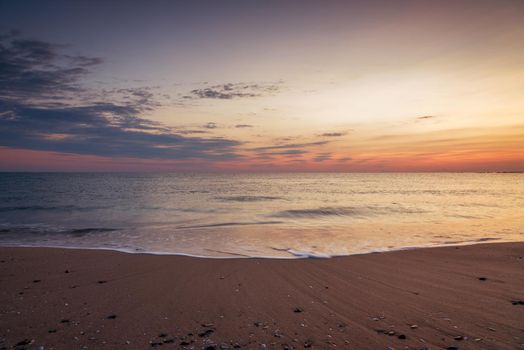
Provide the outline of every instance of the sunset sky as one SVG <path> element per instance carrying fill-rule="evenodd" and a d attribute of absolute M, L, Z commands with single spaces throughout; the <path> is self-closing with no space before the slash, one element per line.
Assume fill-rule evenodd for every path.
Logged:
<path fill-rule="evenodd" d="M 37 1 L 0 1 L 0 171 L 435 171 L 524 171 L 524 1 L 449 0 L 431 1 Z"/>

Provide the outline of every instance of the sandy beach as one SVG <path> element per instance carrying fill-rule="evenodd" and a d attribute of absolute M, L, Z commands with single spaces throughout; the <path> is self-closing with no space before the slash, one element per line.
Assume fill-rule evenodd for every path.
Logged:
<path fill-rule="evenodd" d="M 179 256 L 161 256 L 93 250 L 74 250 L 43 248 L 0 248 L 0 348 L 7 349 L 104 349 L 184 348 L 189 349 L 300 349 L 304 348 L 381 349 L 524 349 L 524 243 L 500 243 L 455 247 L 432 248 L 322 259 L 275 260 L 271 259 L 207 259 Z"/>

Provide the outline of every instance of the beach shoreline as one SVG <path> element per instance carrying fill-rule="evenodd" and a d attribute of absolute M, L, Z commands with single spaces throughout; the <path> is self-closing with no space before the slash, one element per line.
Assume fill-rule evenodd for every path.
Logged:
<path fill-rule="evenodd" d="M 127 254 L 108 250 L 0 247 L 0 347 L 30 349 L 42 346 L 46 349 L 76 348 L 81 349 L 145 349 L 154 347 L 197 349 L 269 348 L 280 349 L 324 348 L 383 349 L 445 349 L 452 347 L 463 349 L 524 349 L 524 306 L 518 303 L 524 299 L 524 242 L 511 243 L 486 243 L 448 247 L 422 248 L 319 259 L 209 259 L 177 255 Z"/>

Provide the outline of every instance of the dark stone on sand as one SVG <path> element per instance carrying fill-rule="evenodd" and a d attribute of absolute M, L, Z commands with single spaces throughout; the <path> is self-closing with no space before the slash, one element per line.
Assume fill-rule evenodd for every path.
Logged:
<path fill-rule="evenodd" d="M 105 280 L 100 280 L 96 283 L 103 284 L 107 283 L 107 281 Z"/>
<path fill-rule="evenodd" d="M 160 338 L 164 338 L 168 336 L 166 335 L 168 334 L 162 333 L 161 334 L 160 333 L 158 337 Z"/>
<path fill-rule="evenodd" d="M 204 350 L 215 350 L 218 348 L 214 345 L 209 345 L 205 347 L 204 346 Z"/>
<path fill-rule="evenodd" d="M 186 341 L 183 341 L 178 344 L 182 346 L 186 346 L 190 345 L 190 342 Z"/>
<path fill-rule="evenodd" d="M 482 281 L 486 281 L 488 279 L 485 277 L 479 277 L 478 280 Z"/>
<path fill-rule="evenodd" d="M 448 349 L 446 350 L 459 350 L 459 348 L 455 346 L 450 346 L 446 348 Z"/>
<path fill-rule="evenodd" d="M 304 348 L 311 348 L 312 346 L 312 341 L 308 340 L 304 342 Z"/>
<path fill-rule="evenodd" d="M 170 339 L 165 339 L 164 338 L 163 343 L 167 344 L 174 343 L 175 341 L 175 339 L 173 338 L 168 338 Z"/>
<path fill-rule="evenodd" d="M 113 314 L 108 316 L 107 315 L 107 319 L 116 319 L 117 317 L 117 316 Z"/>
<path fill-rule="evenodd" d="M 151 347 L 158 347 L 164 344 L 160 342 L 150 342 Z"/>
<path fill-rule="evenodd" d="M 65 270 L 65 271 L 63 272 L 67 274 L 71 272 L 69 270 Z"/>
<path fill-rule="evenodd" d="M 406 340 L 406 335 L 402 334 L 400 334 L 399 336 L 398 334 L 398 339 L 404 340 L 405 338 Z"/>
<path fill-rule="evenodd" d="M 293 310 L 295 313 L 300 313 L 304 311 L 302 310 L 304 309 L 297 307 Z"/>
<path fill-rule="evenodd" d="M 524 300 L 513 300 L 511 301 L 512 305 L 524 305 Z"/>
<path fill-rule="evenodd" d="M 210 335 L 215 331 L 211 329 L 208 329 L 198 334 L 199 337 L 206 337 Z"/>
<path fill-rule="evenodd" d="M 32 283 L 38 283 L 42 281 L 38 279 L 36 279 L 32 281 L 34 282 Z"/>
<path fill-rule="evenodd" d="M 28 339 L 25 339 L 21 341 L 16 344 L 16 346 L 22 346 L 29 345 L 32 341 Z"/>
<path fill-rule="evenodd" d="M 263 325 L 263 323 L 261 322 L 254 322 L 254 325 L 257 327 L 259 327 Z"/>
<path fill-rule="evenodd" d="M 63 319 L 59 322 L 63 324 L 68 323 L 71 321 L 67 319 Z"/>
<path fill-rule="evenodd" d="M 58 331 L 55 329 L 52 329 L 48 330 L 48 333 L 55 333 Z"/>

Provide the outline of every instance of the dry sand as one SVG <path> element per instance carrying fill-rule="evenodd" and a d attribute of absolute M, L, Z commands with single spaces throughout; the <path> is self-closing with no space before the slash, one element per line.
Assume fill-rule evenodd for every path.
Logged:
<path fill-rule="evenodd" d="M 524 299 L 524 243 L 500 243 L 403 251 L 326 259 L 282 260 L 258 259 L 234 259 L 226 260 L 122 253 L 107 251 L 36 248 L 0 248 L 0 348 L 36 349 L 41 345 L 46 349 L 145 349 L 153 348 L 223 349 L 301 349 L 306 348 L 331 349 L 519 349 L 524 349 L 524 306 L 517 301 Z"/>

